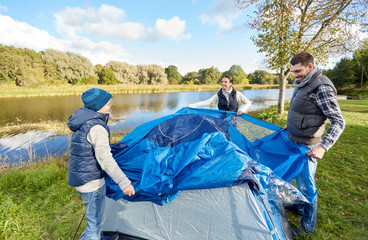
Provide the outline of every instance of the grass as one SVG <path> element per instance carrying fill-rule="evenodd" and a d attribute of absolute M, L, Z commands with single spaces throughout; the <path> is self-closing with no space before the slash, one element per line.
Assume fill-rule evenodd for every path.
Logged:
<path fill-rule="evenodd" d="M 82 201 L 73 188 L 66 184 L 67 172 L 67 156 L 56 158 L 39 163 L 35 163 L 15 169 L 11 169 L 1 174 L 0 191 L 0 239 L 67 239 L 72 238 L 75 232 L 83 213 Z"/>
<path fill-rule="evenodd" d="M 29 88 L 12 86 L 4 85 L 0 85 L 0 97 L 20 97 L 43 96 L 51 96 L 74 95 L 81 95 L 85 91 L 90 88 L 96 87 L 101 88 L 113 94 L 124 93 L 144 93 L 167 92 L 199 91 L 212 91 L 217 90 L 221 87 L 218 83 L 213 85 L 70 85 L 48 86 L 44 86 L 36 88 Z M 274 88 L 278 89 L 280 87 L 277 85 L 260 85 L 254 84 L 240 85 L 240 84 L 235 86 L 238 90 L 257 89 L 267 89 Z"/>
<path fill-rule="evenodd" d="M 335 239 L 368 239 L 368 177 L 367 179 L 368 169 L 367 163 L 368 157 L 368 100 L 340 100 L 339 102 L 347 124 L 345 130 L 333 148 L 326 152 L 322 160 L 318 160 L 318 166 L 316 176 L 316 183 L 319 191 L 318 200 L 318 210 L 316 230 L 314 234 L 310 235 L 302 236 L 296 239 L 320 240 Z M 286 122 L 286 115 L 278 116 L 277 109 L 274 105 L 269 111 L 264 111 L 257 114 L 256 117 L 269 121 L 270 120 L 280 126 L 284 126 Z M 289 219 L 293 225 L 300 226 L 300 217 L 295 215 L 289 214 Z"/>
<path fill-rule="evenodd" d="M 298 237 L 297 239 L 302 240 L 368 239 L 368 181 L 367 177 L 368 169 L 367 163 L 368 157 L 368 100 L 340 100 L 340 105 L 347 123 L 346 129 L 334 147 L 319 161 L 316 176 L 316 181 L 319 192 L 319 203 L 316 230 L 315 234 Z M 21 166 L 0 172 L 0 239 L 72 239 L 84 211 L 81 199 L 74 189 L 66 184 L 67 172 L 67 156 L 60 157 Z M 274 106 L 270 109 L 261 111 L 254 116 L 276 123 L 280 126 L 284 126 L 286 122 L 286 114 L 279 116 Z M 299 226 L 300 216 L 288 214 L 290 222 L 295 226 Z M 119 136 L 112 136 L 114 142 L 120 140 Z M 80 228 L 85 229 L 85 220 Z"/>

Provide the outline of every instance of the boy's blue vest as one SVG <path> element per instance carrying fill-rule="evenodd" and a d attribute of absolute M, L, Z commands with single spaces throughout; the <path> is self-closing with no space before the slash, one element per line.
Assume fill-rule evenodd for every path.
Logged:
<path fill-rule="evenodd" d="M 81 108 L 74 112 L 68 121 L 69 128 L 73 131 L 71 141 L 68 163 L 68 176 L 67 183 L 73 187 L 81 186 L 91 181 L 103 178 L 105 174 L 101 168 L 95 156 L 95 153 L 92 144 L 87 140 L 87 136 L 91 128 L 96 125 L 102 125 L 108 132 L 110 138 L 110 131 L 107 125 L 108 118 L 108 114 L 99 113 L 89 109 Z"/>
<path fill-rule="evenodd" d="M 233 89 L 229 96 L 229 102 L 223 94 L 221 88 L 218 92 L 218 100 L 219 98 L 218 105 L 218 109 L 221 110 L 237 112 L 239 105 L 239 104 L 236 97 L 236 91 L 234 87 Z"/>

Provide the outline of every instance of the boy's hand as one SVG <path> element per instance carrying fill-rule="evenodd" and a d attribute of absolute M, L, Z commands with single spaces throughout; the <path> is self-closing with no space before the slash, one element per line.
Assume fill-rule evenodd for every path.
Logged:
<path fill-rule="evenodd" d="M 135 195 L 135 191 L 134 187 L 130 184 L 130 185 L 123 189 L 123 193 L 126 195 L 131 196 Z"/>

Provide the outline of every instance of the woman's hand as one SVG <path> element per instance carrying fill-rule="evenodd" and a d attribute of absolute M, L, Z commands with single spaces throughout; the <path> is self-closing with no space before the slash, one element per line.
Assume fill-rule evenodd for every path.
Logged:
<path fill-rule="evenodd" d="M 123 189 L 123 193 L 126 195 L 131 196 L 135 195 L 135 190 L 133 186 L 132 185 L 131 183 L 130 185 L 129 185 L 125 188 Z"/>
<path fill-rule="evenodd" d="M 240 115 L 244 113 L 243 111 L 239 110 L 237 111 L 237 115 Z"/>

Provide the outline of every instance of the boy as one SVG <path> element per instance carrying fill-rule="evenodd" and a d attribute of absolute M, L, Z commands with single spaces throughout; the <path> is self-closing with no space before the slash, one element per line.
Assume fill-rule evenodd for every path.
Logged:
<path fill-rule="evenodd" d="M 110 145 L 110 131 L 107 124 L 109 115 L 111 94 L 104 90 L 97 88 L 93 88 L 84 92 L 82 96 L 84 107 L 78 109 L 68 118 L 68 126 L 73 131 L 71 140 L 70 151 L 68 162 L 68 184 L 75 188 L 78 193 L 82 196 L 83 202 L 86 206 L 85 216 L 87 221 L 87 225 L 85 230 L 79 239 L 98 240 L 103 239 L 102 230 L 102 225 L 104 218 L 104 210 L 106 190 L 104 175 L 105 171 L 119 186 L 125 195 L 131 196 L 135 194 L 135 190 L 130 181 L 121 170 L 112 156 Z"/>

